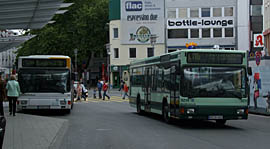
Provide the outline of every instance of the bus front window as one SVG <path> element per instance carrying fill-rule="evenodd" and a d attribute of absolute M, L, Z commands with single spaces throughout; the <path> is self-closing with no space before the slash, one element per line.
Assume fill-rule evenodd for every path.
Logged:
<path fill-rule="evenodd" d="M 21 87 L 21 91 L 24 93 L 31 92 L 36 92 L 34 93 L 41 92 L 57 92 L 64 93 L 69 91 L 70 89 L 69 76 L 69 71 L 67 70 L 21 70 L 19 74 L 19 82 Z"/>
<path fill-rule="evenodd" d="M 244 68 L 228 67 L 187 67 L 183 69 L 183 86 L 181 86 L 182 90 L 182 92 L 181 90 L 182 96 L 191 97 L 216 97 L 241 98 L 246 97 L 245 70 Z"/>

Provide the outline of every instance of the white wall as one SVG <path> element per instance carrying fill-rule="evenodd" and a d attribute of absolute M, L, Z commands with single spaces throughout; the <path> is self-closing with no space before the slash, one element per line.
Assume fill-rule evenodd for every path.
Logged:
<path fill-rule="evenodd" d="M 250 25 L 249 27 L 250 22 L 250 18 L 249 5 L 250 1 L 248 0 L 237 0 L 237 30 L 238 34 L 237 36 L 238 50 L 243 50 L 245 51 L 250 50 Z"/>

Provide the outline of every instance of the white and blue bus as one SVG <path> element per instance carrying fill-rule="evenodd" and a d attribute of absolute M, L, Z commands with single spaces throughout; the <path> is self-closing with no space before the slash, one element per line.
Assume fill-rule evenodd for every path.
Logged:
<path fill-rule="evenodd" d="M 63 110 L 69 114 L 72 108 L 74 99 L 73 100 L 73 95 L 71 75 L 71 58 L 67 56 L 51 55 L 34 55 L 32 56 L 25 56 L 19 57 L 18 64 L 18 79 L 20 86 L 22 94 L 18 99 L 17 108 L 18 110 L 33 109 L 56 109 Z"/>

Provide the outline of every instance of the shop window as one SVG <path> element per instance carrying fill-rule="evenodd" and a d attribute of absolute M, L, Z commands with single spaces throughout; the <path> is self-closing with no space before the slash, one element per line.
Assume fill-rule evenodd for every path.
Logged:
<path fill-rule="evenodd" d="M 213 17 L 221 17 L 222 15 L 222 9 L 220 8 L 213 8 Z"/>
<path fill-rule="evenodd" d="M 224 8 L 224 15 L 227 16 L 233 16 L 233 7 L 228 7 Z"/>
<path fill-rule="evenodd" d="M 129 58 L 136 58 L 136 48 L 129 48 Z"/>
<path fill-rule="evenodd" d="M 178 11 L 178 17 L 181 18 L 187 18 L 187 8 L 179 8 Z"/>
<path fill-rule="evenodd" d="M 113 36 L 114 38 L 118 38 L 119 37 L 118 32 L 118 28 L 113 28 Z"/>
<path fill-rule="evenodd" d="M 225 28 L 225 37 L 235 37 L 233 35 L 234 33 L 233 28 Z"/>
<path fill-rule="evenodd" d="M 154 48 L 147 48 L 147 57 L 153 57 L 154 55 Z"/>
<path fill-rule="evenodd" d="M 211 37 L 210 34 L 210 29 L 202 29 L 202 38 L 210 38 Z"/>
<path fill-rule="evenodd" d="M 202 17 L 210 17 L 210 8 L 203 8 L 202 7 L 201 12 Z"/>
<path fill-rule="evenodd" d="M 114 58 L 119 58 L 119 49 L 118 48 L 114 48 Z"/>
<path fill-rule="evenodd" d="M 176 18 L 176 8 L 169 8 L 167 12 L 167 18 Z"/>
<path fill-rule="evenodd" d="M 168 31 L 168 37 L 169 39 L 176 38 L 188 38 L 188 29 L 171 29 L 169 30 Z"/>
<path fill-rule="evenodd" d="M 199 16 L 199 8 L 190 8 L 190 17 L 193 18 L 198 18 Z"/>
<path fill-rule="evenodd" d="M 199 29 L 191 29 L 191 38 L 199 38 Z"/>
<path fill-rule="evenodd" d="M 216 37 L 222 37 L 222 28 L 214 28 L 213 31 L 213 36 Z"/>

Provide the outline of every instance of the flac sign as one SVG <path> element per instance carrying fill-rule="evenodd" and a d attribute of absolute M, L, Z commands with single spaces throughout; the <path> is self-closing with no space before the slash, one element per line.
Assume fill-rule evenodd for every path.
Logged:
<path fill-rule="evenodd" d="M 234 20 L 232 19 L 225 19 L 227 18 L 219 19 L 212 18 L 210 19 L 168 19 L 167 22 L 167 28 L 170 29 L 174 29 L 191 28 L 202 28 L 219 27 L 234 27 Z"/>

